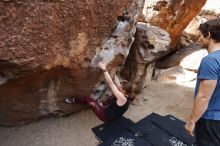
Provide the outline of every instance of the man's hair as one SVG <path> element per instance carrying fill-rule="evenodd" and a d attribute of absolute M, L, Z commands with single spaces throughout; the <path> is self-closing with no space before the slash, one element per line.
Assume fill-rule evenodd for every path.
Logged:
<path fill-rule="evenodd" d="M 129 82 L 125 80 L 121 82 L 122 87 L 125 91 L 127 95 L 128 94 L 129 97 L 128 97 L 132 102 L 136 97 L 133 92 L 132 84 Z"/>
<path fill-rule="evenodd" d="M 216 19 L 210 20 L 202 24 L 200 24 L 199 29 L 205 38 L 206 37 L 209 35 L 210 32 L 210 37 L 218 43 L 219 41 L 220 43 L 220 19 L 218 18 Z"/>

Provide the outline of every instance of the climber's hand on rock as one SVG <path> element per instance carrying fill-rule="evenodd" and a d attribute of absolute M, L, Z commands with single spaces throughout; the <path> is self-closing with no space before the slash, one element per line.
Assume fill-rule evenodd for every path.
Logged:
<path fill-rule="evenodd" d="M 98 64 L 98 65 L 104 72 L 106 69 L 106 65 L 100 61 Z"/>

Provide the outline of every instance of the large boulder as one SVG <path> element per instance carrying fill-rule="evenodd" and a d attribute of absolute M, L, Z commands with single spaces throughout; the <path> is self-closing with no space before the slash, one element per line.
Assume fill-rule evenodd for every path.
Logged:
<path fill-rule="evenodd" d="M 145 5 L 143 11 L 142 21 L 150 23 L 152 25 L 158 26 L 163 29 L 169 32 L 171 37 L 172 42 L 171 43 L 171 47 L 173 48 L 177 45 L 180 40 L 182 33 L 182 32 L 193 18 L 200 13 L 201 8 L 203 7 L 206 2 L 206 0 L 200 0 L 198 3 L 198 0 L 153 0 L 151 1 L 145 0 Z"/>
<path fill-rule="evenodd" d="M 119 48 L 119 53 L 114 53 L 111 59 L 104 58 L 105 62 L 109 64 L 110 71 L 124 62 L 127 54 L 134 39 L 135 27 L 142 5 L 142 0 L 120 0 L 114 1 L 108 0 L 102 1 L 96 0 L 92 1 L 84 0 L 67 0 L 45 1 L 41 0 L 33 1 L 6 0 L 0 2 L 0 98 L 0 125 L 17 125 L 27 123 L 46 116 L 62 116 L 79 111 L 82 107 L 79 105 L 67 105 L 64 101 L 66 97 L 70 96 L 81 97 L 93 94 L 94 89 L 99 82 L 103 79 L 102 72 L 98 69 L 91 65 L 94 57 L 104 50 L 112 51 L 111 48 L 115 49 Z M 122 57 L 120 52 L 125 52 Z"/>
<path fill-rule="evenodd" d="M 149 26 L 149 25 L 145 23 L 140 22 L 137 24 L 137 28 L 135 40 L 132 46 L 124 66 L 124 68 L 122 72 L 122 76 L 133 83 L 133 88 L 135 93 L 139 93 L 142 91 L 146 76 L 149 79 L 152 75 L 152 71 L 154 67 L 154 62 L 159 58 L 165 55 L 170 52 L 169 45 L 171 40 L 168 32 L 165 31 L 155 26 Z M 148 75 L 150 72 L 150 76 Z"/>

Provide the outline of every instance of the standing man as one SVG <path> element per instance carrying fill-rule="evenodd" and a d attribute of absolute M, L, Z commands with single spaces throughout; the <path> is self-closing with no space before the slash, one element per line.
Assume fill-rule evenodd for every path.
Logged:
<path fill-rule="evenodd" d="M 185 126 L 186 129 L 189 134 L 193 135 L 194 127 L 195 129 L 196 140 L 198 146 L 220 146 L 220 19 L 213 19 L 215 20 L 210 20 L 200 25 L 199 29 L 201 34 L 200 42 L 208 51 L 208 55 L 202 59 L 199 69 L 198 68 L 197 82 L 195 90 L 195 100 L 192 111 L 187 122 Z"/>

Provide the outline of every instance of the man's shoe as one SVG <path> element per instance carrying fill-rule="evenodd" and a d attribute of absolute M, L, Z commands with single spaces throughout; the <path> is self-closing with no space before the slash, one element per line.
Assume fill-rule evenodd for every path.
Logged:
<path fill-rule="evenodd" d="M 75 98 L 73 97 L 69 97 L 65 99 L 65 102 L 69 104 L 73 104 L 76 103 L 75 100 Z"/>

